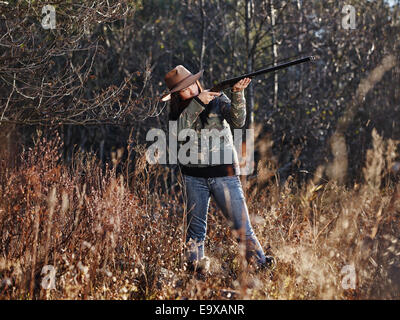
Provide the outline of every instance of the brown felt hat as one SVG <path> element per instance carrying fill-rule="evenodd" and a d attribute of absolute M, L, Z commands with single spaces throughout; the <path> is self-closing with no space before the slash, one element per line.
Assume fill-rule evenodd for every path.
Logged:
<path fill-rule="evenodd" d="M 161 97 L 161 101 L 166 101 L 170 100 L 172 93 L 182 90 L 189 86 L 198 80 L 202 76 L 204 69 L 194 75 L 182 65 L 178 65 L 173 69 L 166 74 L 165 78 L 165 82 L 170 92 Z"/>

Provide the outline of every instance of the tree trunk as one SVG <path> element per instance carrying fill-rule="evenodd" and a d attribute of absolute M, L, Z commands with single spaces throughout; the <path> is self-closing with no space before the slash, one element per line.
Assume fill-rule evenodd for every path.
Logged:
<path fill-rule="evenodd" d="M 297 0 L 297 6 L 299 13 L 299 25 L 300 31 L 303 31 L 303 25 L 302 27 L 303 19 L 302 4 L 302 0 Z M 299 88 L 299 93 L 302 93 L 303 89 L 303 83 L 302 76 L 304 73 L 304 66 L 302 65 L 300 65 L 300 69 Z M 298 53 L 301 54 L 302 50 L 302 32 L 299 32 L 298 39 Z"/>
<path fill-rule="evenodd" d="M 202 38 L 201 43 L 200 62 L 200 69 L 203 69 L 203 62 L 205 53 L 206 41 L 206 20 L 205 22 L 206 16 L 204 10 L 204 0 L 200 0 L 200 10 L 202 25 Z"/>
<path fill-rule="evenodd" d="M 245 29 L 246 41 L 247 63 L 247 73 L 253 72 L 253 54 L 251 51 L 251 41 L 250 37 L 251 25 L 252 0 L 246 0 L 245 11 Z M 247 89 L 247 128 L 252 128 L 254 121 L 254 88 L 251 82 Z"/>
<path fill-rule="evenodd" d="M 270 0 L 271 27 L 271 31 L 272 49 L 273 64 L 274 66 L 277 64 L 278 56 L 278 50 L 276 40 L 276 34 L 275 30 L 276 22 L 276 11 L 274 7 L 274 3 L 273 0 Z M 278 106 L 278 74 L 276 71 L 274 74 L 274 81 L 273 102 L 273 107 L 275 110 Z"/>

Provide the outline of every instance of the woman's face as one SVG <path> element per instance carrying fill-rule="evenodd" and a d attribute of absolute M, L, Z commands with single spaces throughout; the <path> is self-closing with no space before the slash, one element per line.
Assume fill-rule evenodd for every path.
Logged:
<path fill-rule="evenodd" d="M 199 89 L 197 84 L 196 82 L 191 85 L 180 91 L 179 90 L 179 94 L 183 101 L 194 97 L 198 95 L 199 93 Z"/>

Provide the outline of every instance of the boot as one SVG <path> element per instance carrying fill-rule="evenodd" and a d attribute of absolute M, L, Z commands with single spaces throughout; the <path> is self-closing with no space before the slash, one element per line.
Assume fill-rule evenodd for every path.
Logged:
<path fill-rule="evenodd" d="M 190 272 L 194 272 L 199 275 L 204 276 L 208 274 L 209 273 L 210 265 L 210 259 L 206 256 L 205 256 L 199 260 L 191 261 L 188 262 L 188 269 Z"/>

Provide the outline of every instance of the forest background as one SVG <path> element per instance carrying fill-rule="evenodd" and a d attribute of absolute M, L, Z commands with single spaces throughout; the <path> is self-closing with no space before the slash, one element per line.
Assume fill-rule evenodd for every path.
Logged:
<path fill-rule="evenodd" d="M 400 139 L 399 53 L 400 49 L 400 1 L 303 1 L 249 0 L 233 1 L 205 0 L 167 1 L 78 1 L 0 1 L 0 123 L 1 187 L 0 214 L 2 235 L 0 240 L 2 289 L 6 297 L 42 298 L 51 297 L 153 298 L 166 297 L 219 298 L 223 289 L 242 298 L 398 297 L 399 277 L 396 223 L 400 193 L 397 183 L 400 161 L 397 149 Z M 275 279 L 249 279 L 243 271 L 247 266 L 236 260 L 228 230 L 219 215 L 210 227 L 210 239 L 224 239 L 224 248 L 229 251 L 227 266 L 220 267 L 230 275 L 222 282 L 195 284 L 183 275 L 182 242 L 184 209 L 179 175 L 174 165 L 151 166 L 145 162 L 146 134 L 152 128 L 168 129 L 168 105 L 158 99 L 166 89 L 163 79 L 166 73 L 180 63 L 194 73 L 204 68 L 203 84 L 207 88 L 227 78 L 308 55 L 316 55 L 318 60 L 255 79 L 246 91 L 247 117 L 245 128 L 255 128 L 256 170 L 252 176 L 242 178 L 250 209 L 264 243 L 270 243 L 283 264 Z M 61 289 L 45 291 L 40 285 L 42 266 L 59 264 L 57 279 L 65 278 Z M 344 290 L 340 283 L 340 269 L 347 265 L 356 266 L 358 277 L 356 289 Z M 55 28 L 48 28 L 41 9 L 50 3 L 55 10 Z M 150 234 L 163 234 L 162 243 L 174 243 L 167 255 Z M 297 253 L 304 258 L 303 265 L 292 265 Z M 130 279 L 119 275 L 114 282 L 109 274 L 122 274 L 130 271 Z M 166 286 L 162 271 L 176 280 Z M 78 274 L 82 277 L 72 285 L 67 280 Z M 354 16 L 342 9 L 347 5 L 354 7 Z M 113 285 L 121 279 L 127 280 L 127 286 Z M 217 262 L 224 256 L 223 250 L 215 253 Z M 156 262 L 147 251 L 158 251 Z M 132 210 L 138 214 L 132 223 Z M 73 250 L 82 247 L 78 256 Z"/>

